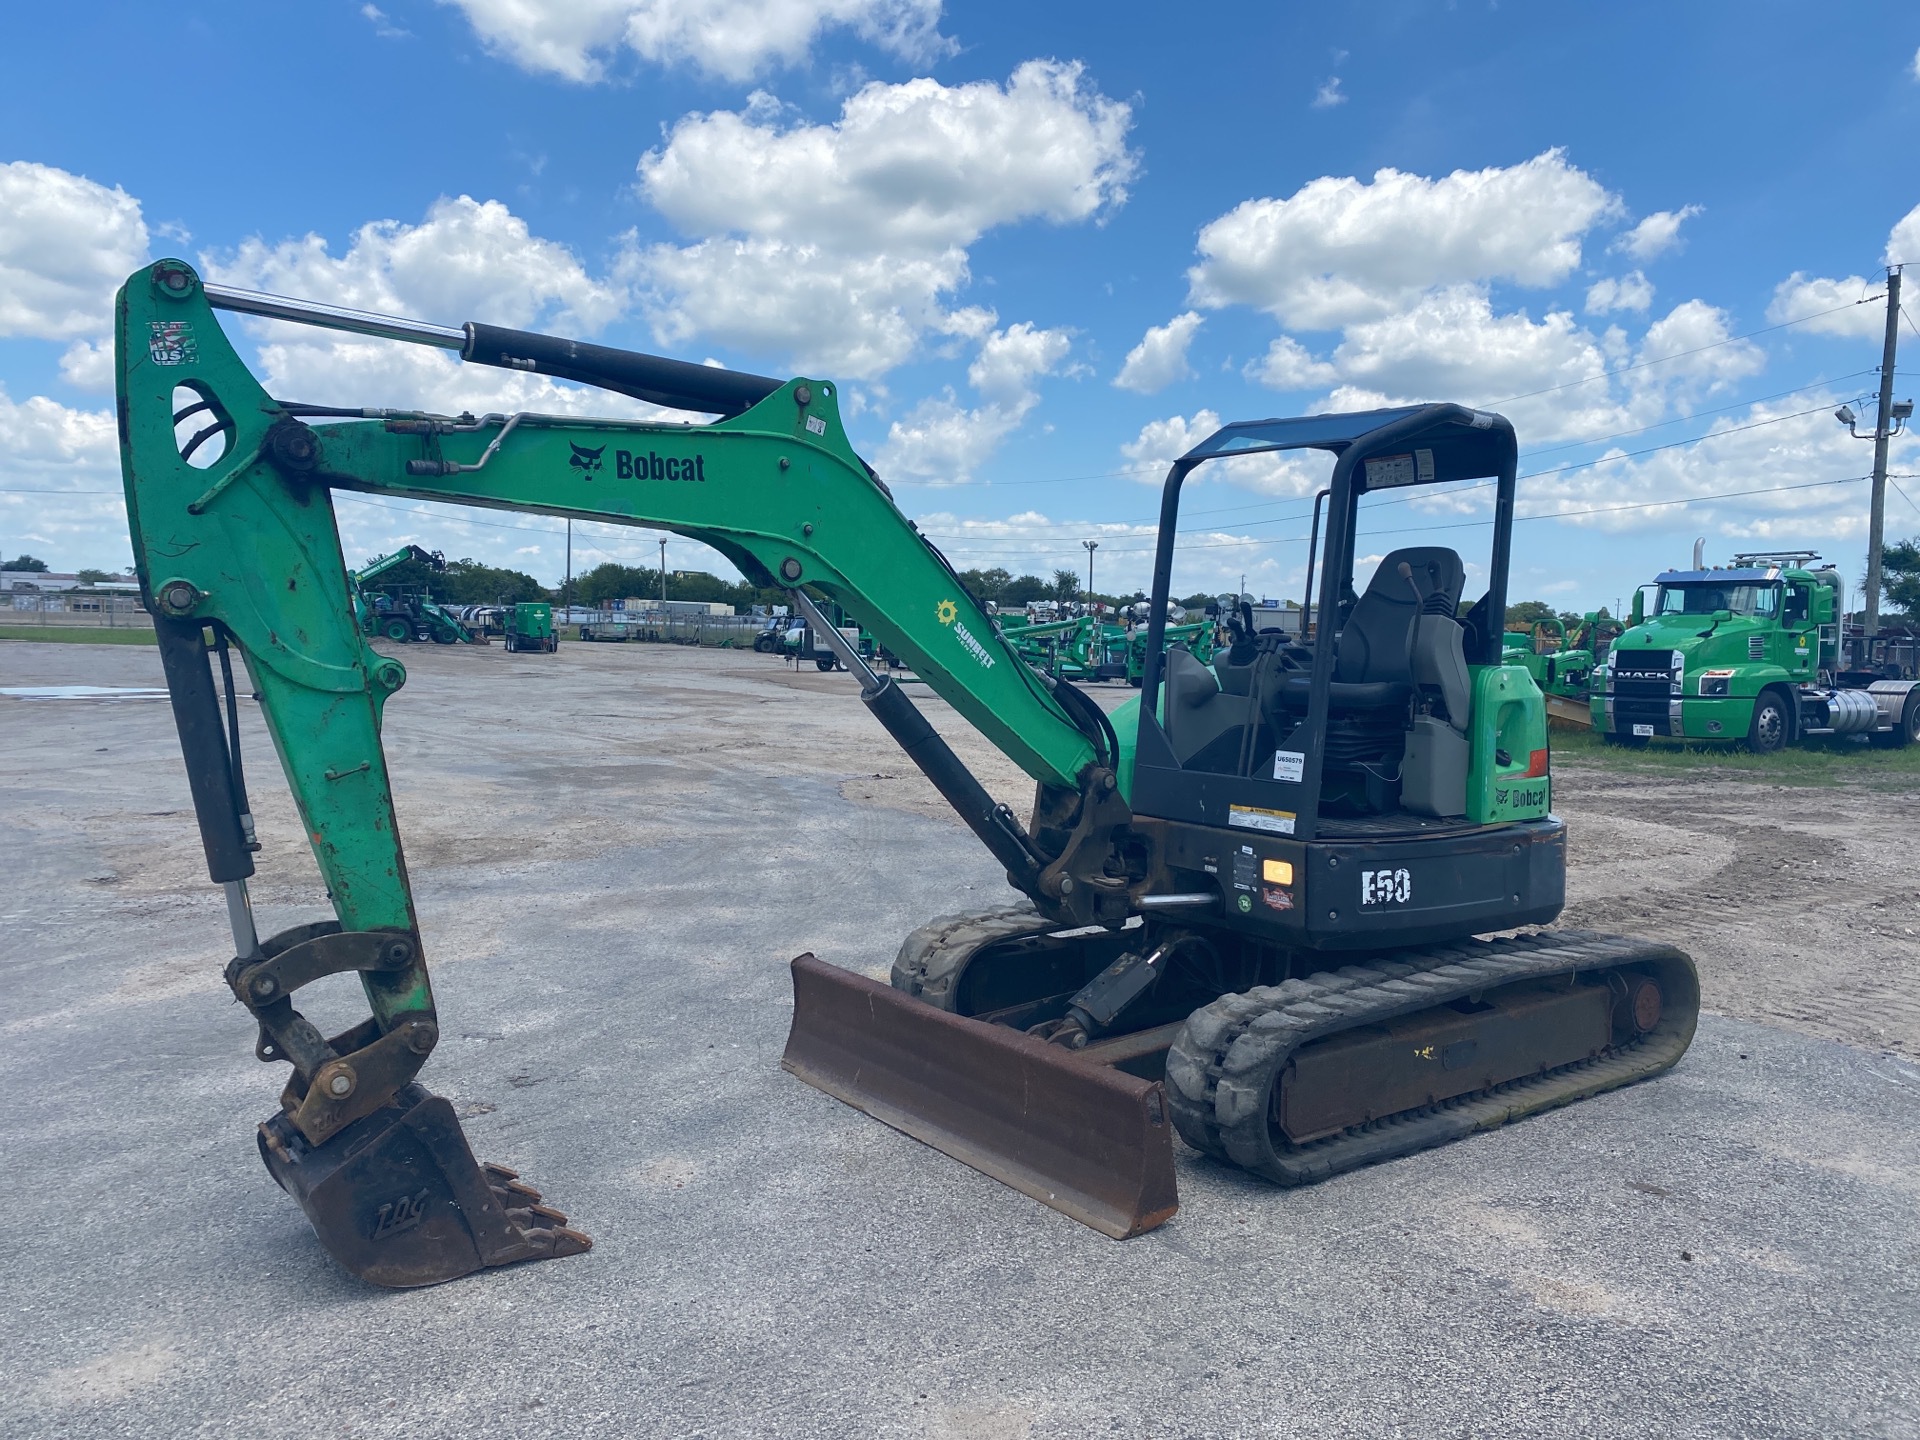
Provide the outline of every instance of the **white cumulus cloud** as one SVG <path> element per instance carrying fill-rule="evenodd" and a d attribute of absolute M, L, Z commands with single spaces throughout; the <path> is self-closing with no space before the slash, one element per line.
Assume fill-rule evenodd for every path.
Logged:
<path fill-rule="evenodd" d="M 116 571 L 132 562 L 120 483 L 116 428 L 112 412 L 75 409 L 38 394 L 16 402 L 0 387 L 0 452 L 7 456 L 8 489 L 0 491 L 0 527 L 4 528 L 8 554 L 32 553 L 47 561 L 57 571 L 89 566 Z"/>
<path fill-rule="evenodd" d="M 1188 311 L 1159 326 L 1149 328 L 1141 340 L 1127 355 L 1120 371 L 1112 383 L 1119 388 L 1142 394 L 1154 393 L 1193 374 L 1187 358 L 1191 341 L 1204 322 L 1198 312 Z"/>
<path fill-rule="evenodd" d="M 1332 458 L 1316 451 L 1239 455 L 1208 461 L 1196 470 L 1190 483 L 1208 480 L 1228 481 L 1260 493 L 1278 496 L 1309 496 L 1331 471 Z M 1120 448 L 1139 482 L 1158 488 L 1174 461 L 1223 427 L 1220 414 L 1205 407 L 1189 417 L 1178 414 L 1146 422 L 1133 440 L 1122 444 Z"/>
<path fill-rule="evenodd" d="M 488 48 L 527 70 L 585 83 L 605 79 L 611 59 L 624 50 L 656 66 L 689 65 L 712 76 L 739 83 L 772 69 L 804 63 L 817 40 L 830 29 L 846 30 L 905 62 L 925 64 L 954 53 L 956 42 L 940 34 L 941 0 L 447 0 L 459 8 Z"/>
<path fill-rule="evenodd" d="M 1621 277 L 1604 277 L 1589 287 L 1586 298 L 1585 309 L 1588 314 L 1602 315 L 1618 311 L 1645 312 L 1650 307 L 1654 292 L 1653 286 L 1640 271 L 1634 270 Z"/>
<path fill-rule="evenodd" d="M 1680 229 L 1684 222 L 1702 213 L 1702 206 L 1688 205 L 1676 211 L 1655 211 L 1617 238 L 1609 248 L 1614 251 L 1624 253 L 1637 262 L 1647 262 L 1675 248 L 1680 242 Z"/>
<path fill-rule="evenodd" d="M 1271 342 L 1266 355 L 1247 368 L 1248 375 L 1271 388 L 1284 391 L 1298 390 L 1328 384 L 1338 376 L 1336 367 L 1316 359 L 1299 341 L 1284 335 Z"/>
<path fill-rule="evenodd" d="M 118 187 L 111 188 L 58 168 L 28 161 L 0 163 L 0 335 L 60 340 L 111 333 L 113 295 L 129 273 L 147 261 L 149 237 L 139 201 Z"/>
<path fill-rule="evenodd" d="M 985 81 L 950 87 L 925 78 L 899 84 L 869 84 L 846 100 L 835 123 L 784 125 L 778 105 L 759 95 L 742 111 L 687 116 L 639 163 L 640 190 L 693 243 L 633 248 L 621 271 L 643 292 L 648 315 L 662 343 L 681 347 L 697 337 L 855 379 L 875 377 L 910 357 L 922 336 L 966 326 L 945 305 L 970 278 L 967 248 L 989 230 L 1031 219 L 1062 225 L 1096 219 L 1123 203 L 1137 162 L 1125 145 L 1131 109 L 1098 93 L 1077 65 L 1031 60 L 1018 68 L 1004 87 Z"/>
<path fill-rule="evenodd" d="M 1582 237 L 1597 220 L 1618 210 L 1618 201 L 1592 177 L 1568 163 L 1562 151 L 1551 150 L 1513 167 L 1454 172 L 1437 180 L 1384 168 L 1369 182 L 1350 177 L 1320 177 L 1286 198 L 1248 200 L 1201 229 L 1198 262 L 1188 273 L 1194 303 L 1206 309 L 1241 303 L 1268 311 L 1293 328 L 1324 329 L 1386 315 L 1431 286 L 1502 279 L 1529 286 L 1556 284 L 1580 265 Z"/>
<path fill-rule="evenodd" d="M 882 474 L 946 484 L 968 480 L 1021 424 L 1040 399 L 1035 384 L 1041 376 L 1057 373 L 1072 347 L 1065 331 L 1039 328 L 1023 322 L 986 334 L 968 371 L 969 383 L 979 392 L 985 403 L 971 408 L 961 405 L 952 392 L 922 401 L 902 419 L 893 422 L 875 462 Z"/>
<path fill-rule="evenodd" d="M 618 286 L 594 279 L 566 246 L 532 235 L 526 222 L 497 200 L 478 201 L 465 195 L 437 200 L 419 225 L 383 219 L 360 226 L 341 255 L 333 256 L 326 240 L 316 234 L 275 242 L 249 238 L 232 252 L 209 257 L 210 276 L 226 282 L 368 310 L 409 315 L 451 325 L 470 320 L 521 328 L 546 320 L 590 334 L 618 315 L 624 302 Z"/>
<path fill-rule="evenodd" d="M 1841 279 L 1814 276 L 1796 270 L 1777 286 L 1766 315 L 1771 323 L 1780 324 L 1803 321 L 1801 328 L 1812 333 L 1863 339 L 1875 338 L 1883 334 L 1885 315 L 1883 304 L 1862 304 L 1885 294 L 1885 278 L 1850 275 Z M 1920 205 L 1915 206 L 1893 225 L 1882 259 L 1889 266 L 1920 262 Z"/>
<path fill-rule="evenodd" d="M 437 200 L 418 225 L 386 219 L 361 225 L 338 256 L 318 234 L 271 242 L 255 236 L 229 252 L 205 257 L 209 278 L 241 286 L 448 324 L 471 321 L 589 336 L 620 315 L 626 295 L 618 283 L 595 277 L 567 247 L 532 234 L 526 222 L 499 202 L 460 197 Z M 440 410 L 533 410 L 628 415 L 649 410 L 624 397 L 565 384 L 546 377 L 464 364 L 445 352 L 268 321 L 249 322 L 259 337 L 263 377 L 273 394 L 309 402 L 415 406 Z"/>

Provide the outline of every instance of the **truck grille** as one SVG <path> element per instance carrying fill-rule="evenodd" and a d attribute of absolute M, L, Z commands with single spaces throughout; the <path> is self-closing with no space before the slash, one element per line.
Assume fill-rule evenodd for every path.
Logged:
<path fill-rule="evenodd" d="M 1658 699 L 1663 706 L 1671 693 L 1670 651 L 1623 651 L 1616 649 L 1614 653 L 1614 692 L 1617 698 Z"/>

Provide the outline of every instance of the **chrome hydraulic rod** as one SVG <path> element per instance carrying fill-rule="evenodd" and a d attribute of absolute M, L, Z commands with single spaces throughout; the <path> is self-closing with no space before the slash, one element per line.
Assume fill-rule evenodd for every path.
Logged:
<path fill-rule="evenodd" d="M 213 308 L 347 332 L 461 351 L 468 345 L 468 334 L 464 328 L 438 325 L 412 319 L 350 309 L 318 302 L 204 282 L 202 289 Z"/>
<path fill-rule="evenodd" d="M 214 308 L 369 336 L 455 350 L 463 361 L 523 372 L 539 373 L 626 394 L 664 407 L 729 416 L 742 413 L 783 386 L 777 379 L 475 322 L 453 327 L 204 282 L 203 293 Z"/>

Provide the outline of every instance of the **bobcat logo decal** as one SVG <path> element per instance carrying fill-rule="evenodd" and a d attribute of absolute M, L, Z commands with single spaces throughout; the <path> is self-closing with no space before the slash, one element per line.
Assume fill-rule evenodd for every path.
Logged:
<path fill-rule="evenodd" d="M 599 471 L 602 467 L 602 458 L 606 445 L 591 450 L 573 442 L 569 442 L 572 453 L 570 465 L 586 474 Z"/>

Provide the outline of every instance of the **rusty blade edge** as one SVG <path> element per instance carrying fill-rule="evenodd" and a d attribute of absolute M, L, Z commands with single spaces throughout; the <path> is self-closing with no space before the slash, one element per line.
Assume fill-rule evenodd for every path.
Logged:
<path fill-rule="evenodd" d="M 795 1010 L 782 1068 L 827 1094 L 1114 1239 L 1128 1238 L 1164 1224 L 1178 1209 L 1169 1120 L 1160 1084 L 1084 1061 L 1023 1033 L 948 1014 L 878 982 L 803 954 L 792 962 Z"/>

